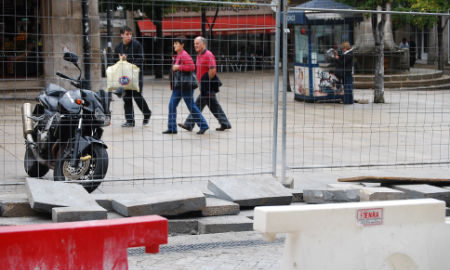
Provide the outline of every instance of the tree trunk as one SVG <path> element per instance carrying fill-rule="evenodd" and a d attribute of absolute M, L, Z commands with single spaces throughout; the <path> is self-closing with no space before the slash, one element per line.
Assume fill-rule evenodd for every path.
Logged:
<path fill-rule="evenodd" d="M 201 9 L 201 32 L 203 37 L 206 37 L 206 26 L 207 22 L 206 13 L 206 8 L 202 6 Z"/>
<path fill-rule="evenodd" d="M 437 24 L 438 43 L 438 70 L 444 70 L 444 64 L 445 62 L 443 58 L 444 58 L 444 54 L 443 37 L 443 30 L 444 32 L 443 22 L 444 18 L 441 16 L 438 21 Z"/>
<path fill-rule="evenodd" d="M 374 103 L 385 103 L 384 96 L 384 32 L 385 18 L 385 14 L 372 14 L 372 28 L 374 36 L 375 44 L 375 71 L 374 82 L 375 86 L 374 93 Z M 381 7 L 378 7 L 378 10 L 381 10 Z"/>
<path fill-rule="evenodd" d="M 209 24 L 209 36 L 208 38 L 211 42 L 212 41 L 213 35 L 213 29 L 215 25 L 216 20 L 218 16 L 219 11 L 219 7 L 217 7 L 215 13 L 213 20 L 211 24 Z"/>
<path fill-rule="evenodd" d="M 155 24 L 156 28 L 156 36 L 154 70 L 154 74 L 156 79 L 158 79 L 163 78 L 164 62 L 164 52 L 163 47 L 164 49 L 163 31 L 162 27 L 163 17 L 163 7 L 160 5 L 156 5 L 154 8 L 154 14 L 153 19 L 154 17 L 153 23 Z"/>

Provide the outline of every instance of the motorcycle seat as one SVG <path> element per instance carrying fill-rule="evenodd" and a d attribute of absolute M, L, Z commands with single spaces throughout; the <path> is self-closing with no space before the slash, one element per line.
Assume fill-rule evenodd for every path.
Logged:
<path fill-rule="evenodd" d="M 60 86 L 52 83 L 51 83 L 47 85 L 45 89 L 46 95 L 49 96 L 58 97 L 64 94 L 67 90 Z"/>

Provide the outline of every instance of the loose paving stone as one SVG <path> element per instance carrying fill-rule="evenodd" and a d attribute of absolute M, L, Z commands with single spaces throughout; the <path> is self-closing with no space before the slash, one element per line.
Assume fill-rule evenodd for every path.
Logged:
<path fill-rule="evenodd" d="M 112 205 L 113 209 L 120 214 L 126 216 L 132 216 L 151 215 L 153 214 L 167 216 L 173 216 L 194 211 L 201 211 L 201 209 L 205 207 L 206 203 L 205 197 L 200 190 L 193 190 L 188 189 L 184 190 L 174 190 L 158 192 L 135 198 L 113 198 Z"/>
<path fill-rule="evenodd" d="M 402 191 L 406 194 L 407 198 L 433 198 L 445 201 L 448 207 L 450 204 L 450 190 L 438 187 L 425 184 L 420 184 L 416 185 L 394 185 L 391 187 Z"/>
<path fill-rule="evenodd" d="M 358 189 L 360 190 L 365 187 L 364 186 L 360 184 L 356 183 L 357 184 L 349 183 L 332 183 L 334 184 L 329 184 L 326 186 L 335 189 L 343 189 L 347 190 L 351 189 Z"/>
<path fill-rule="evenodd" d="M 93 198 L 100 206 L 109 211 L 113 211 L 112 202 L 113 199 L 126 198 L 132 199 L 131 198 L 145 197 L 145 194 L 141 193 L 96 193 L 91 195 Z"/>
<path fill-rule="evenodd" d="M 201 234 L 217 233 L 232 232 L 245 231 L 249 231 L 253 230 L 253 221 L 247 217 L 239 216 L 219 216 L 217 217 L 207 217 L 198 219 L 198 233 Z"/>
<path fill-rule="evenodd" d="M 287 205 L 291 203 L 292 199 L 292 191 L 286 188 L 279 182 L 273 179 L 266 179 L 263 178 L 259 179 L 216 179 L 208 181 L 208 188 L 219 198 L 237 203 L 241 206 L 281 205 Z"/>
<path fill-rule="evenodd" d="M 324 189 L 305 189 L 303 194 L 303 198 L 305 202 L 314 204 L 338 202 L 356 202 L 360 201 L 360 189 L 340 189 L 326 188 Z"/>
<path fill-rule="evenodd" d="M 10 226 L 23 225 L 42 224 L 46 224 L 51 222 L 51 218 L 50 214 L 46 213 L 42 213 L 39 215 L 27 217 L 1 217 L 0 220 L 0 226 Z"/>
<path fill-rule="evenodd" d="M 53 222 L 68 222 L 76 220 L 77 221 L 96 220 L 107 219 L 107 211 L 100 206 L 85 206 L 87 207 L 79 206 L 73 207 L 61 207 L 52 209 L 52 218 Z"/>
<path fill-rule="evenodd" d="M 183 234 L 189 234 L 194 235 L 192 234 L 197 234 L 198 230 L 198 221 L 194 219 L 169 219 L 168 222 L 168 233 L 172 235 Z"/>
<path fill-rule="evenodd" d="M 215 198 L 208 198 L 207 196 L 206 201 L 206 205 L 202 210 L 202 215 L 205 216 L 210 216 L 229 215 L 235 215 L 239 213 L 239 204 L 224 200 Z"/>
<path fill-rule="evenodd" d="M 105 219 L 107 211 L 99 206 L 86 190 L 81 185 L 75 184 L 68 184 L 60 182 L 30 178 L 26 178 L 26 187 L 28 199 L 32 209 L 45 212 L 52 214 L 52 220 L 57 221 L 61 220 L 68 221 L 76 221 L 92 219 Z M 53 211 L 53 209 L 61 207 L 70 207 L 70 209 Z M 80 211 L 76 211 L 77 207 Z"/>
<path fill-rule="evenodd" d="M 406 194 L 402 191 L 389 188 L 385 187 L 364 187 L 364 188 L 360 190 L 360 200 L 363 201 L 370 201 L 391 200 L 397 200 L 406 199 Z"/>
<path fill-rule="evenodd" d="M 29 202 L 26 194 L 21 193 L 19 194 L 4 194 L 0 195 L 0 216 L 7 217 L 15 217 L 34 216 L 38 214 L 38 212 L 32 209 Z"/>

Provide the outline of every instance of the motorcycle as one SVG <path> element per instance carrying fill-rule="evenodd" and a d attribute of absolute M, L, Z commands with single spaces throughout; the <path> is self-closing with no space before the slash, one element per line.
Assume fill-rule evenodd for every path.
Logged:
<path fill-rule="evenodd" d="M 102 181 L 91 181 L 97 179 L 103 179 L 107 173 L 108 163 L 107 145 L 101 139 L 103 132 L 102 127 L 109 126 L 111 120 L 110 103 L 111 99 L 109 94 L 102 90 L 95 92 L 86 89 L 86 82 L 81 79 L 82 72 L 78 64 L 78 55 L 65 51 L 63 59 L 75 65 L 80 72 L 77 80 L 56 71 L 57 76 L 70 81 L 77 89 L 73 90 L 67 90 L 55 84 L 48 84 L 36 99 L 40 102 L 32 109 L 31 103 L 23 103 L 22 110 L 23 134 L 26 147 L 24 162 L 24 167 L 27 174 L 32 177 L 43 177 L 50 169 L 54 170 L 54 181 L 78 181 L 88 192 L 92 192 L 100 185 Z"/>

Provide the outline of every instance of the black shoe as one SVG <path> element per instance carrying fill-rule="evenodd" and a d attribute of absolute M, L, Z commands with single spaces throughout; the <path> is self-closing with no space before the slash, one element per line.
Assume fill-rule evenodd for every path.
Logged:
<path fill-rule="evenodd" d="M 132 122 L 126 122 L 121 125 L 123 127 L 133 127 L 136 125 Z"/>
<path fill-rule="evenodd" d="M 162 134 L 177 134 L 177 131 L 169 130 L 165 130 L 167 131 L 163 131 Z"/>
<path fill-rule="evenodd" d="M 205 133 L 209 128 L 204 128 L 206 129 L 202 129 L 197 132 L 198 135 L 201 135 Z"/>
<path fill-rule="evenodd" d="M 216 128 L 216 131 L 225 131 L 227 129 L 231 129 L 231 126 L 228 126 L 222 125 L 218 128 Z"/>
<path fill-rule="evenodd" d="M 144 116 L 143 123 L 144 126 L 150 123 L 149 122 L 149 121 L 151 117 L 151 112 L 146 116 Z"/>
<path fill-rule="evenodd" d="M 178 126 L 188 131 L 192 131 L 193 128 L 190 128 L 186 125 L 182 123 L 179 123 Z"/>

